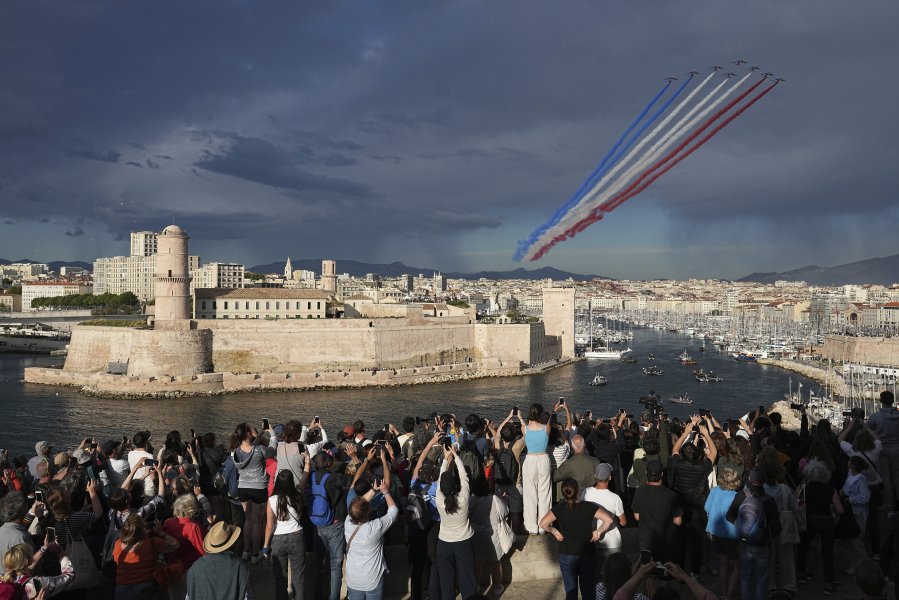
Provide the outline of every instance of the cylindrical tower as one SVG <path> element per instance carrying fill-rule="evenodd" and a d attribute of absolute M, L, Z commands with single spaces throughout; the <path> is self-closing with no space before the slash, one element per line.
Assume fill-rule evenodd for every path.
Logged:
<path fill-rule="evenodd" d="M 173 224 L 167 227 L 158 235 L 157 242 L 155 296 L 155 322 L 190 319 L 190 275 L 188 263 L 188 235 L 178 226 Z"/>
<path fill-rule="evenodd" d="M 328 259 L 322 260 L 322 290 L 328 292 L 333 293 L 337 293 L 337 283 L 336 260 Z"/>

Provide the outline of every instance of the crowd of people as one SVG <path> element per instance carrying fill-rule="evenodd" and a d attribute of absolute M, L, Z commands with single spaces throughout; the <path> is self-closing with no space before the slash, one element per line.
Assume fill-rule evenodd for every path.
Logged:
<path fill-rule="evenodd" d="M 148 430 L 102 442 L 87 437 L 72 451 L 57 451 L 50 441 L 37 442 L 34 457 L 0 454 L 0 598 L 252 599 L 251 567 L 271 568 L 275 597 L 339 600 L 344 586 L 349 600 L 381 600 L 388 570 L 384 544 L 406 544 L 411 598 L 418 600 L 500 598 L 508 580 L 505 558 L 532 535 L 557 545 L 565 599 L 629 600 L 678 598 L 681 591 L 699 598 L 791 598 L 821 570 L 825 595 L 833 594 L 843 577 L 853 576 L 867 598 L 882 598 L 888 580 L 896 577 L 899 516 L 895 486 L 899 481 L 899 415 L 890 392 L 881 393 L 881 409 L 866 420 L 858 411 L 847 413 L 840 429 L 823 419 L 811 424 L 803 407 L 799 432 L 783 429 L 781 415 L 759 408 L 739 418 L 721 422 L 706 409 L 687 419 L 672 418 L 657 409 L 634 416 L 623 408 L 609 418 L 573 412 L 562 398 L 548 410 L 538 403 L 512 410 L 500 424 L 473 414 L 460 419 L 451 413 L 414 417 L 370 431 L 361 419 L 330 433 L 317 415 L 308 422 L 238 424 L 224 444 L 212 433 L 183 435 L 172 430 L 157 444 Z M 622 530 L 635 527 L 639 553 L 624 553 Z"/>

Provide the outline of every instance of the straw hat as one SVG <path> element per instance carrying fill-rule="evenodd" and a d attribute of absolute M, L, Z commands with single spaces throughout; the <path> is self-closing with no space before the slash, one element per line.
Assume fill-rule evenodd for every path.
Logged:
<path fill-rule="evenodd" d="M 241 527 L 228 525 L 221 521 L 212 526 L 204 538 L 203 545 L 206 552 L 212 554 L 224 552 L 230 549 L 238 540 L 241 534 Z"/>

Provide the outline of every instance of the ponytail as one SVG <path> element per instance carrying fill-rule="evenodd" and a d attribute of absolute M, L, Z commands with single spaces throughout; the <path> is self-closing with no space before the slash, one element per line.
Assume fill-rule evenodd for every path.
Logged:
<path fill-rule="evenodd" d="M 569 509 L 574 509 L 577 503 L 577 499 L 579 491 L 577 482 L 572 478 L 566 478 L 561 485 L 561 489 L 563 497 L 564 498 Z"/>

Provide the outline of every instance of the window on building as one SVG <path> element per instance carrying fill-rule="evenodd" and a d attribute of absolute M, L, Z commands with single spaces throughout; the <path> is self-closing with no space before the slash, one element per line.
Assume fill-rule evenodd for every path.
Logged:
<path fill-rule="evenodd" d="M 224 309 L 228 310 L 227 309 L 229 308 L 228 301 L 225 301 L 224 304 Z"/>
<path fill-rule="evenodd" d="M 250 306 L 249 307 L 249 302 L 247 302 L 249 301 L 245 302 L 245 309 L 248 310 L 249 310 Z"/>
<path fill-rule="evenodd" d="M 311 310 L 311 302 L 307 302 L 307 309 L 310 310 Z"/>
<path fill-rule="evenodd" d="M 269 302 L 265 302 L 265 309 L 268 310 L 269 310 L 270 306 L 269 305 L 270 303 Z"/>
<path fill-rule="evenodd" d="M 275 308 L 276 310 L 280 310 L 280 302 L 276 302 L 275 304 Z"/>
<path fill-rule="evenodd" d="M 255 303 L 255 308 L 257 311 L 260 307 L 260 304 L 257 300 Z"/>
<path fill-rule="evenodd" d="M 317 304 L 316 308 L 320 310 L 321 308 L 321 303 L 319 302 L 315 303 Z"/>
<path fill-rule="evenodd" d="M 214 301 L 212 303 L 212 308 L 215 309 L 217 308 L 217 303 L 218 302 Z"/>
<path fill-rule="evenodd" d="M 206 301 L 202 301 L 201 303 L 201 307 L 202 309 L 206 309 Z"/>

